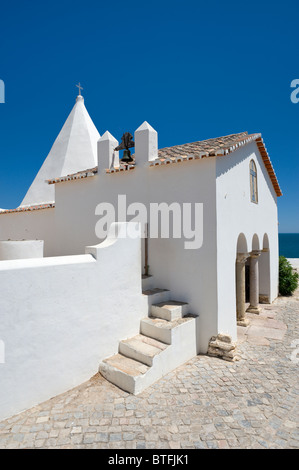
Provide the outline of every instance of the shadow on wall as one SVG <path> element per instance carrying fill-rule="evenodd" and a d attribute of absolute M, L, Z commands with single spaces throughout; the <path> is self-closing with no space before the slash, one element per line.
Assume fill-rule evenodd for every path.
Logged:
<path fill-rule="evenodd" d="M 263 162 L 260 152 L 256 143 L 252 142 L 244 147 L 238 148 L 240 149 L 234 151 L 232 155 L 230 154 L 223 156 L 217 160 L 216 171 L 216 178 L 227 173 L 232 169 L 243 163 L 248 161 L 248 189 L 250 186 L 250 161 L 253 155 L 253 151 L 257 155 L 258 159 L 259 166 L 258 167 L 261 171 L 270 193 L 273 200 L 276 204 L 277 197 L 276 193 L 265 165 Z M 259 179 L 261 175 L 258 175 L 258 179 Z"/>

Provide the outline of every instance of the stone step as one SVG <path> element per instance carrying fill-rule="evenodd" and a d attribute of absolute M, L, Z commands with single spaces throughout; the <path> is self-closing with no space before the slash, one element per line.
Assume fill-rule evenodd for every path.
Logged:
<path fill-rule="evenodd" d="M 103 362 L 108 364 L 121 371 L 127 374 L 129 374 L 133 376 L 137 376 L 141 374 L 144 374 L 148 369 L 148 367 L 140 362 L 127 357 L 122 355 L 123 354 L 116 354 L 104 360 Z"/>
<path fill-rule="evenodd" d="M 145 364 L 149 366 L 153 366 L 153 361 L 155 356 L 160 353 L 168 347 L 168 345 L 154 339 L 141 334 L 139 334 L 131 338 L 124 340 L 119 343 L 119 353 L 125 356 Z"/>
<path fill-rule="evenodd" d="M 140 327 L 140 332 L 144 335 L 165 343 L 169 345 L 172 344 L 172 330 L 184 323 L 193 320 L 194 316 L 189 315 L 184 317 L 178 318 L 171 321 L 158 318 L 154 317 L 147 317 L 141 320 Z"/>
<path fill-rule="evenodd" d="M 151 316 L 159 318 L 170 321 L 174 320 L 174 319 L 183 317 L 184 315 L 188 313 L 188 303 L 172 300 L 167 300 L 156 304 L 152 304 L 150 310 Z"/>
<path fill-rule="evenodd" d="M 99 371 L 103 376 L 105 378 L 113 384 L 130 393 L 135 393 L 136 381 L 139 377 L 144 376 L 149 369 L 149 367 L 144 364 L 124 356 L 120 354 L 117 354 L 106 359 L 101 363 L 99 367 Z"/>
<path fill-rule="evenodd" d="M 170 290 L 151 287 L 153 281 L 150 276 L 143 276 L 142 282 L 143 286 L 143 294 L 146 298 L 150 316 L 142 319 L 140 323 L 140 333 L 130 338 L 120 341 L 118 354 L 103 360 L 99 367 L 99 372 L 109 381 L 123 390 L 133 394 L 138 394 L 168 373 L 192 358 L 197 354 L 198 328 L 198 315 L 187 314 L 188 308 L 188 303 L 170 299 Z"/>
<path fill-rule="evenodd" d="M 121 341 L 120 348 L 120 352 L 104 360 L 99 367 L 99 372 L 109 381 L 123 390 L 135 395 L 140 393 L 168 373 L 192 358 L 197 354 L 197 346 L 198 316 L 190 315 L 170 321 L 152 317 L 141 320 L 141 333 L 127 340 Z M 152 366 L 148 365 L 140 361 L 152 361 Z M 129 358 L 127 354 L 134 356 Z"/>
<path fill-rule="evenodd" d="M 148 303 L 149 307 L 149 309 L 152 304 L 154 304 L 168 300 L 170 296 L 170 291 L 166 289 L 155 288 L 151 288 L 149 289 L 143 290 L 143 295 L 147 296 Z"/>

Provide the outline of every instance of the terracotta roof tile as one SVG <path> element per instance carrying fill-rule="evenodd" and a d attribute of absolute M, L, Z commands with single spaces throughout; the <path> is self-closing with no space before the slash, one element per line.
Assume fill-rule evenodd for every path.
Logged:
<path fill-rule="evenodd" d="M 148 163 L 151 167 L 211 157 L 219 157 L 230 154 L 239 148 L 253 141 L 256 142 L 269 175 L 277 195 L 281 197 L 282 193 L 271 162 L 260 133 L 250 134 L 246 132 L 242 132 L 237 134 L 233 134 L 216 138 L 163 148 L 158 150 L 158 158 Z M 62 177 L 48 180 L 48 184 L 52 184 L 94 176 L 98 171 L 97 167 L 86 170 Z M 119 168 L 107 169 L 106 173 L 124 172 L 125 170 L 134 168 L 134 164 L 127 168 L 121 165 Z"/>
<path fill-rule="evenodd" d="M 38 210 L 53 208 L 55 207 L 55 203 L 49 203 L 45 204 L 41 204 L 28 206 L 23 206 L 13 209 L 0 209 L 0 215 L 4 214 L 13 213 L 26 212 Z"/>
<path fill-rule="evenodd" d="M 177 163 L 182 161 L 193 160 L 204 158 L 227 155 L 233 152 L 239 148 L 255 140 L 277 196 L 281 196 L 282 194 L 276 175 L 267 151 L 260 133 L 252 134 L 248 134 L 246 131 L 238 134 L 234 134 L 222 137 L 216 138 L 164 148 L 159 150 L 157 159 L 149 162 L 149 165 L 153 167 L 170 163 Z"/>
<path fill-rule="evenodd" d="M 68 181 L 85 178 L 88 177 L 93 176 L 98 172 L 98 168 L 94 166 L 94 168 L 84 170 L 75 173 L 60 177 L 47 180 L 48 184 L 54 184 L 66 181 Z"/>
<path fill-rule="evenodd" d="M 214 138 L 202 141 L 200 141 L 178 145 L 171 147 L 167 147 L 159 150 L 158 155 L 158 160 L 175 156 L 179 156 L 185 158 L 189 155 L 195 157 L 199 157 L 199 158 L 219 155 L 227 153 L 226 150 L 232 149 L 241 145 L 243 141 L 246 143 L 245 141 L 251 140 L 256 136 L 261 134 L 253 134 L 249 136 L 247 132 L 243 132 L 238 134 L 234 134 L 218 138 Z"/>
<path fill-rule="evenodd" d="M 128 165 L 121 165 L 118 167 L 113 168 L 109 169 L 106 169 L 106 174 L 116 173 L 118 172 L 122 172 L 130 170 L 133 170 L 135 167 L 135 162 L 134 164 Z"/>

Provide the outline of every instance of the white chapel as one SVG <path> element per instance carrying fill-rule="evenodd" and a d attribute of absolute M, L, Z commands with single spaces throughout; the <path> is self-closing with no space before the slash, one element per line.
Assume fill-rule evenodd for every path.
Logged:
<path fill-rule="evenodd" d="M 80 90 L 72 111 L 18 208 L 0 209 L 0 339 L 5 347 L 5 360 L 0 365 L 0 419 L 8 417 L 78 385 L 98 372 L 115 385 L 131 393 L 138 394 L 172 370 L 198 354 L 210 354 L 232 362 L 237 358 L 237 326 L 247 327 L 247 311 L 259 315 L 260 303 L 271 303 L 278 296 L 278 233 L 277 200 L 282 194 L 261 133 L 245 132 L 159 149 L 157 132 L 145 121 L 130 137 L 131 148 L 125 145 L 125 137 L 117 139 L 107 131 L 100 135 L 89 115 Z M 166 236 L 152 229 L 159 218 L 159 228 L 165 223 Z M 106 235 L 99 236 L 99 228 L 105 225 Z"/>

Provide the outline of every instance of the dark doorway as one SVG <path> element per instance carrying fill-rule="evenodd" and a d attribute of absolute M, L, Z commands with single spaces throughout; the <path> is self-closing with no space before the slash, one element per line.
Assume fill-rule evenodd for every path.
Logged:
<path fill-rule="evenodd" d="M 251 265 L 247 264 L 245 266 L 245 301 L 246 303 L 250 302 L 250 266 Z"/>

